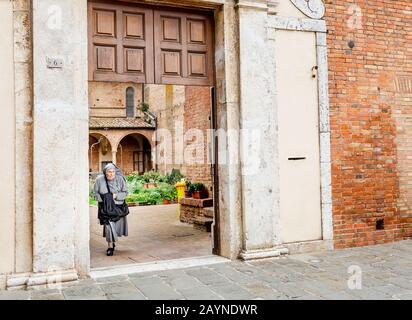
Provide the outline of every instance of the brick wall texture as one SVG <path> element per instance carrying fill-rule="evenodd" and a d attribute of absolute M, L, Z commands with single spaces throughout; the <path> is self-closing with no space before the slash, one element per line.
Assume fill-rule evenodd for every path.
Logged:
<path fill-rule="evenodd" d="M 200 139 L 194 139 L 186 143 L 185 146 L 189 145 L 200 152 L 198 159 L 195 155 L 196 151 L 193 152 L 194 159 L 202 160 L 201 163 L 190 165 L 185 165 L 184 171 L 187 178 L 193 182 L 201 182 L 205 184 L 210 194 L 211 194 L 212 179 L 210 163 L 208 165 L 208 159 L 207 130 L 211 128 L 211 124 L 209 119 L 211 108 L 211 104 L 210 87 L 196 86 L 186 86 L 185 91 L 184 127 L 185 132 L 192 129 L 197 129 L 202 133 L 203 141 Z"/>
<path fill-rule="evenodd" d="M 328 28 L 331 133 L 334 234 L 336 248 L 370 245 L 412 238 L 412 1 L 376 0 L 336 1 L 326 0 L 326 20 Z M 384 230 L 377 230 L 376 222 L 384 219 Z"/>

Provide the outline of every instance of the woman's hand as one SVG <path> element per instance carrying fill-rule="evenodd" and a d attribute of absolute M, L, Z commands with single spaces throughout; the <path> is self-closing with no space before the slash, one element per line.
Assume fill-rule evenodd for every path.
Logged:
<path fill-rule="evenodd" d="M 113 199 L 116 199 L 117 195 L 118 194 L 113 194 Z"/>

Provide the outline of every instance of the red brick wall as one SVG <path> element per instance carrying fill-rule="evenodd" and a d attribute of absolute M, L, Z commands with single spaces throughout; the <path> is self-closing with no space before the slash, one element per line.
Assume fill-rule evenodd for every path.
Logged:
<path fill-rule="evenodd" d="M 202 130 L 204 138 L 204 144 L 203 149 L 204 157 L 204 164 L 186 165 L 183 168 L 186 177 L 193 182 L 202 182 L 207 186 L 210 194 L 210 188 L 212 185 L 212 181 L 210 165 L 207 162 L 207 143 L 206 136 L 207 138 L 206 130 L 211 127 L 209 118 L 211 107 L 210 87 L 192 86 L 186 86 L 185 91 L 184 127 L 185 132 L 190 129 L 198 129 Z M 202 146 L 198 141 L 197 145 Z M 190 145 L 195 145 L 194 143 L 190 143 Z"/>
<path fill-rule="evenodd" d="M 326 18 L 328 29 L 331 133 L 332 153 L 332 182 L 335 248 L 369 245 L 398 240 L 412 236 L 412 91 L 412 1 L 374 0 L 364 0 L 336 1 L 326 0 Z M 385 219 L 385 230 L 376 230 L 377 219 Z M 351 50 L 348 45 L 348 41 L 353 41 L 355 46 Z M 403 84 L 408 83 L 411 89 Z"/>

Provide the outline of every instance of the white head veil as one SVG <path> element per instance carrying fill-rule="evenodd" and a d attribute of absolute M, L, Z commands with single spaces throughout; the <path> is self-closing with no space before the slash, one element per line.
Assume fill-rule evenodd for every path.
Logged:
<path fill-rule="evenodd" d="M 120 168 L 116 165 L 112 163 L 109 163 L 104 167 L 102 171 L 104 176 L 106 173 L 106 171 L 111 169 L 115 170 L 116 174 L 116 176 L 118 176 L 124 179 L 125 179 L 123 173 Z"/>

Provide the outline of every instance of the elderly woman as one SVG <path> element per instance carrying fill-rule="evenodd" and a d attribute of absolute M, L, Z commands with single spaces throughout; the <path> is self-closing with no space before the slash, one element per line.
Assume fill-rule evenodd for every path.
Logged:
<path fill-rule="evenodd" d="M 99 212 L 98 217 L 102 226 L 103 224 L 103 235 L 108 243 L 107 256 L 113 256 L 116 241 L 118 241 L 118 237 L 128 236 L 128 230 L 127 215 L 129 212 L 125 199 L 128 193 L 126 180 L 118 167 L 111 163 L 104 167 L 103 174 L 97 177 L 94 187 L 94 196 L 99 205 Z M 103 202 L 113 202 L 111 198 L 112 196 L 115 204 L 111 206 Z M 109 214 L 105 211 L 111 210 Z"/>

